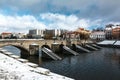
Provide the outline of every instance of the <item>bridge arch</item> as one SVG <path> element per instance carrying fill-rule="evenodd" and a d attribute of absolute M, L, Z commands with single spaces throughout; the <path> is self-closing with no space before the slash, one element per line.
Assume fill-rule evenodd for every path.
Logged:
<path fill-rule="evenodd" d="M 0 46 L 1 48 L 7 46 L 12 46 L 17 48 L 22 52 L 20 53 L 22 57 L 23 54 L 24 55 L 28 56 L 29 54 L 29 49 L 26 48 L 20 45 L 6 44 L 8 45 L 4 45 Z"/>

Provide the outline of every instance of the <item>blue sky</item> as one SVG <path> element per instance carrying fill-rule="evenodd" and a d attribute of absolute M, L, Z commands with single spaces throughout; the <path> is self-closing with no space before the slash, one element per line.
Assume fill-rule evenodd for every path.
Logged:
<path fill-rule="evenodd" d="M 120 11 L 120 4 L 119 6 L 120 0 L 0 0 L 0 32 L 23 32 L 27 33 L 29 29 L 46 29 L 44 28 L 53 29 L 63 29 L 74 30 L 78 28 L 79 27 L 83 27 L 90 30 L 94 28 L 101 27 L 105 27 L 105 25 L 111 23 L 116 24 L 120 24 L 120 15 L 119 17 Z"/>

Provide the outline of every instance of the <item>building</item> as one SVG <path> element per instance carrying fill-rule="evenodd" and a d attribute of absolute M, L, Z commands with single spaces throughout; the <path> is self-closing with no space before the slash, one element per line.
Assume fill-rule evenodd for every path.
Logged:
<path fill-rule="evenodd" d="M 25 38 L 26 34 L 22 33 L 12 33 L 12 34 L 11 38 L 16 39 L 21 39 Z"/>
<path fill-rule="evenodd" d="M 120 25 L 116 25 L 115 29 L 114 27 L 112 31 L 112 35 L 113 39 L 119 39 L 120 41 Z"/>
<path fill-rule="evenodd" d="M 33 38 L 42 38 L 49 39 L 53 39 L 53 37 L 57 37 L 56 38 L 62 35 L 65 31 L 66 30 L 58 29 L 53 29 L 49 30 L 49 29 L 42 30 L 36 29 L 32 29 L 34 30 L 29 30 L 29 32 L 28 37 Z"/>
<path fill-rule="evenodd" d="M 3 39 L 10 39 L 12 34 L 13 33 L 8 32 L 5 32 L 1 33 L 2 40 Z"/>
<path fill-rule="evenodd" d="M 44 38 L 47 39 L 52 39 L 55 35 L 55 30 L 48 30 L 46 29 L 44 33 Z"/>
<path fill-rule="evenodd" d="M 70 31 L 66 33 L 66 38 L 74 39 L 78 39 L 76 40 L 81 39 L 82 40 L 83 39 L 87 40 L 89 37 L 90 31 L 83 28 L 79 28 L 74 31 Z"/>
<path fill-rule="evenodd" d="M 109 40 L 113 39 L 112 38 L 112 29 L 114 25 L 112 24 L 108 24 L 107 26 L 106 24 L 105 31 L 105 38 Z"/>
<path fill-rule="evenodd" d="M 40 38 L 44 37 L 44 32 L 45 30 L 33 29 L 34 30 L 29 30 L 29 34 L 31 37 L 32 38 Z"/>
<path fill-rule="evenodd" d="M 99 41 L 104 40 L 105 40 L 105 32 L 103 31 L 92 31 L 90 35 L 90 39 Z"/>
<path fill-rule="evenodd" d="M 90 31 L 83 28 L 79 28 L 76 30 L 74 31 L 79 34 L 80 39 L 88 39 L 91 32 Z"/>
<path fill-rule="evenodd" d="M 44 38 L 48 39 L 52 39 L 54 37 L 58 38 L 59 37 L 65 32 L 65 30 L 59 29 L 52 29 L 50 30 L 46 29 L 44 33 Z"/>

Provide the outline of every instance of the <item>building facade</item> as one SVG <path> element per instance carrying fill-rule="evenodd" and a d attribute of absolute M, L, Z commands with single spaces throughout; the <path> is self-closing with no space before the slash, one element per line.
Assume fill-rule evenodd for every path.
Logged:
<path fill-rule="evenodd" d="M 5 32 L 1 33 L 2 40 L 3 39 L 10 39 L 12 34 L 13 33 L 8 32 Z"/>
<path fill-rule="evenodd" d="M 109 40 L 113 39 L 112 38 L 112 29 L 114 25 L 112 24 L 108 24 L 107 26 L 106 24 L 105 31 L 105 38 Z"/>
<path fill-rule="evenodd" d="M 80 39 L 89 39 L 89 36 L 91 32 L 90 31 L 83 28 L 78 28 L 75 32 L 79 33 L 80 34 L 76 36 L 79 36 Z"/>
<path fill-rule="evenodd" d="M 66 30 L 58 29 L 52 29 L 50 30 L 46 29 L 44 33 L 44 38 L 48 39 L 52 39 L 54 37 L 58 38 L 59 37 L 66 32 L 64 31 Z"/>
<path fill-rule="evenodd" d="M 93 31 L 92 33 L 91 31 L 90 38 L 90 39 L 98 41 L 105 40 L 105 32 L 103 31 Z"/>
<path fill-rule="evenodd" d="M 66 38 L 75 39 L 79 40 L 77 39 L 81 40 L 84 39 L 85 40 L 89 39 L 89 36 L 91 32 L 90 31 L 83 28 L 79 28 L 74 31 L 70 31 L 66 33 Z"/>
<path fill-rule="evenodd" d="M 120 40 L 120 25 L 117 25 L 114 29 L 113 27 L 112 34 L 113 39 L 117 39 Z"/>
<path fill-rule="evenodd" d="M 24 39 L 26 35 L 25 33 L 12 33 L 12 34 L 11 38 L 15 39 L 13 38 L 18 39 Z"/>
<path fill-rule="evenodd" d="M 33 29 L 34 30 L 29 30 L 29 36 L 30 34 L 32 38 L 39 38 L 44 37 L 44 32 L 45 30 Z"/>

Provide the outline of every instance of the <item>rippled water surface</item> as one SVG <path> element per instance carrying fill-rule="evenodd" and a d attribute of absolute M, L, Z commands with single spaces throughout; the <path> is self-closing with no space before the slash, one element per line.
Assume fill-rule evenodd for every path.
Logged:
<path fill-rule="evenodd" d="M 29 57 L 26 59 L 28 59 L 32 62 L 39 64 L 39 66 L 50 69 L 53 72 L 66 76 L 73 78 L 77 80 L 120 80 L 120 49 L 106 48 L 102 48 L 104 49 L 101 49 L 97 51 L 93 51 L 89 53 L 82 53 L 78 56 L 64 56 L 63 60 L 59 61 L 49 60 L 43 60 L 39 57 Z M 10 46 L 5 46 L 7 47 L 3 47 L 6 49 L 13 52 L 14 54 L 19 55 L 20 55 L 20 51 L 19 50 L 15 48 Z"/>

